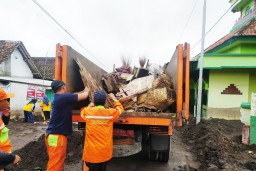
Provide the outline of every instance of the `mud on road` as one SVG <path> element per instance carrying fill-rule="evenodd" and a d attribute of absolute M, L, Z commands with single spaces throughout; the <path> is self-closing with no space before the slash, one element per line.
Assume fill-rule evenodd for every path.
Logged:
<path fill-rule="evenodd" d="M 204 120 L 196 126 L 195 123 L 195 119 L 191 118 L 183 127 L 175 129 L 172 137 L 171 146 L 170 159 L 168 163 L 151 162 L 147 160 L 147 150 L 144 150 L 138 154 L 124 158 L 113 158 L 109 163 L 108 170 L 115 171 L 123 170 L 126 171 L 167 170 L 183 171 L 192 170 L 237 170 L 241 171 L 246 170 L 256 170 L 256 165 L 255 161 L 256 157 L 256 146 L 246 146 L 241 143 L 241 139 L 242 125 L 240 121 L 230 121 L 218 119 L 210 119 L 206 121 Z M 41 135 L 45 132 L 46 126 L 41 123 L 36 125 L 25 124 L 20 121 L 11 121 L 8 127 L 10 130 L 10 137 L 14 148 L 14 152 L 22 157 L 22 162 L 17 166 L 12 166 L 8 167 L 9 171 L 26 171 L 45 170 L 48 158 L 44 141 L 44 135 Z M 77 171 L 81 170 L 81 161 L 83 146 L 83 136 L 81 131 L 76 131 L 75 127 L 72 137 L 71 135 L 68 139 L 67 157 L 65 163 L 65 171 Z"/>
<path fill-rule="evenodd" d="M 243 125 L 240 121 L 236 120 L 212 119 L 206 120 L 202 120 L 197 126 L 195 123 L 195 118 L 190 118 L 187 124 L 180 129 L 182 136 L 182 141 L 187 144 L 191 147 L 192 152 L 197 155 L 197 159 L 201 164 L 199 170 L 235 170 L 239 171 L 246 170 L 256 170 L 256 165 L 255 161 L 256 157 L 256 145 L 250 145 L 250 146 L 242 144 L 242 129 Z"/>

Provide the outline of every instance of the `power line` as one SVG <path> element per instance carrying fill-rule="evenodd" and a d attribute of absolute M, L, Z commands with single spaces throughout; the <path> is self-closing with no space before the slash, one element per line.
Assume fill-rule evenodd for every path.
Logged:
<path fill-rule="evenodd" d="M 219 22 L 230 10 L 236 3 L 238 0 L 236 0 L 236 2 L 227 10 L 226 11 L 217 21 L 206 33 L 205 36 L 208 35 L 208 34 Z M 201 38 L 191 49 L 191 51 L 201 42 Z"/>
<path fill-rule="evenodd" d="M 70 33 L 53 17 L 48 11 L 47 13 L 47 10 L 42 7 L 36 0 L 32 0 L 42 11 L 56 23 L 61 29 L 65 32 L 77 43 L 85 50 L 100 63 L 107 69 L 110 71 L 112 70 L 109 68 L 103 63 L 94 55 L 85 47 Z"/>
<path fill-rule="evenodd" d="M 180 41 L 183 36 L 183 34 L 191 18 L 195 8 L 197 4 L 198 0 L 196 0 L 193 7 L 191 12 L 190 13 L 189 17 L 183 29 L 180 37 L 179 36 L 179 41 L 177 42 L 181 42 Z"/>

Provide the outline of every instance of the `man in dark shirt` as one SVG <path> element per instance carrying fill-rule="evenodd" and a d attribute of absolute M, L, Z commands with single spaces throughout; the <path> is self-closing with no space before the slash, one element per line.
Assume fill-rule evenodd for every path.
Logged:
<path fill-rule="evenodd" d="M 51 113 L 51 117 L 48 128 L 46 130 L 46 134 L 45 141 L 49 158 L 47 166 L 47 171 L 62 171 L 64 166 L 64 161 L 66 157 L 67 136 L 72 134 L 72 110 L 71 106 L 72 102 L 76 102 L 79 101 L 84 100 L 88 97 L 89 91 L 87 87 L 81 92 L 72 94 L 66 92 L 66 87 L 64 82 L 60 80 L 54 80 L 51 85 L 52 89 L 55 93 L 52 105 Z"/>

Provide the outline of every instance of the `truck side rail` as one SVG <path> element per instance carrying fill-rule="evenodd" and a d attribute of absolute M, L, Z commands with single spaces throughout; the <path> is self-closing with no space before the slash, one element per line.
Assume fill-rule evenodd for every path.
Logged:
<path fill-rule="evenodd" d="M 165 113 L 149 112 L 125 112 L 121 114 L 120 118 L 134 117 L 145 118 L 159 118 L 172 119 L 177 117 L 177 114 L 175 113 Z"/>

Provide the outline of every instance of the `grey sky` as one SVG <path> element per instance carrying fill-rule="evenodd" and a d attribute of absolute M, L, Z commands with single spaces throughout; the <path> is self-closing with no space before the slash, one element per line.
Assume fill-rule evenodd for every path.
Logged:
<path fill-rule="evenodd" d="M 0 0 L 0 14 L 1 18 L 0 37 L 1 40 L 19 40 L 23 42 L 31 56 L 55 56 L 55 49 L 56 43 L 66 44 L 71 46 L 92 61 L 106 70 L 111 69 L 113 65 L 121 66 L 121 56 L 130 57 L 132 61 L 132 65 L 138 66 L 138 58 L 145 55 L 151 62 L 162 64 L 169 61 L 177 44 L 187 42 L 191 44 L 191 55 L 194 56 L 200 52 L 200 43 L 194 47 L 201 37 L 201 29 L 203 0 L 72 0 L 37 0 L 63 27 L 86 47 L 94 56 L 90 54 L 82 48 L 61 29 L 31 0 Z M 230 11 L 206 37 L 205 48 L 229 32 L 239 15 Z M 207 0 L 207 16 L 206 31 L 210 29 L 214 24 L 225 12 L 230 7 L 229 0 Z M 196 1 L 198 1 L 186 27 L 185 27 L 194 5 Z M 95 57 L 101 61 L 96 60 Z"/>

